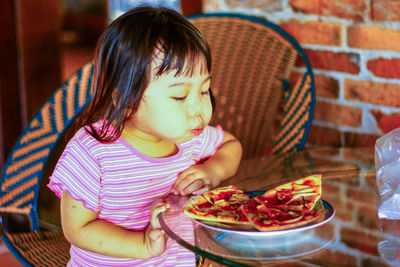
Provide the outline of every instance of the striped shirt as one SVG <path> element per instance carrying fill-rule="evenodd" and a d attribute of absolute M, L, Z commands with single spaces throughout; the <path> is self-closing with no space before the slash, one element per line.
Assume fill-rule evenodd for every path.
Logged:
<path fill-rule="evenodd" d="M 164 197 L 169 193 L 179 173 L 200 161 L 214 154 L 224 139 L 224 132 L 221 127 L 206 126 L 202 134 L 185 143 L 177 144 L 179 150 L 177 154 L 164 158 L 152 158 L 141 153 L 134 148 L 121 138 L 113 143 L 105 144 L 98 141 L 89 134 L 82 127 L 69 142 L 59 160 L 47 186 L 61 198 L 63 190 L 69 193 L 72 198 L 83 203 L 86 208 L 96 213 L 99 219 L 106 220 L 127 229 L 138 230 L 144 230 L 149 223 L 150 215 L 150 205 L 156 200 Z M 71 258 L 68 266 L 195 266 L 194 254 L 168 238 L 166 250 L 161 256 L 145 259 L 137 259 L 110 257 L 81 249 L 72 245 L 70 250 Z M 193 240 L 193 229 L 189 219 L 185 227 L 184 223 L 180 229 L 185 229 L 186 240 Z"/>

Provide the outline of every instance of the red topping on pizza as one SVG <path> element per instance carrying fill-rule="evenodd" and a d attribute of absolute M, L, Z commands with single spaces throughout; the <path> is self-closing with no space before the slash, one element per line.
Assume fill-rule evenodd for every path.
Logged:
<path fill-rule="evenodd" d="M 184 212 L 190 217 L 221 226 L 223 227 L 232 228 L 232 225 L 245 225 L 247 229 L 253 227 L 259 230 L 264 231 L 279 230 L 296 227 L 323 220 L 327 211 L 322 208 L 317 209 L 315 208 L 320 199 L 321 193 L 321 175 L 313 175 L 290 182 L 277 187 L 251 199 L 249 196 L 235 186 L 220 187 L 189 199 L 184 208 Z"/>
<path fill-rule="evenodd" d="M 189 216 L 196 219 L 219 222 L 232 223 L 249 223 L 248 218 L 243 213 L 240 206 L 249 202 L 251 198 L 235 186 L 228 186 L 226 187 L 222 187 L 206 192 L 202 195 L 198 195 L 191 197 L 184 207 L 184 212 Z"/>

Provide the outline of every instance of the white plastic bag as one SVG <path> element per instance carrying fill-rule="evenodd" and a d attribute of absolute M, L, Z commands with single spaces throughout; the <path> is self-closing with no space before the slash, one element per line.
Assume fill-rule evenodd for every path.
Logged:
<path fill-rule="evenodd" d="M 400 127 L 380 137 L 376 142 L 375 147 L 375 163 L 377 184 L 381 200 L 378 210 L 378 217 L 388 219 L 400 219 Z"/>

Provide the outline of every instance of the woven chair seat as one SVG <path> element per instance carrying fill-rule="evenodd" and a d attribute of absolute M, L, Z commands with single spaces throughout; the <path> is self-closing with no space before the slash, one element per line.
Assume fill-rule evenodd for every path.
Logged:
<path fill-rule="evenodd" d="M 11 244 L 14 248 L 13 252 L 25 265 L 40 266 L 54 267 L 59 266 L 66 266 L 69 260 L 70 256 L 69 254 L 70 244 L 65 238 L 62 231 L 55 232 L 49 231 L 36 231 L 32 232 L 14 234 L 6 233 L 4 240 L 7 245 Z"/>

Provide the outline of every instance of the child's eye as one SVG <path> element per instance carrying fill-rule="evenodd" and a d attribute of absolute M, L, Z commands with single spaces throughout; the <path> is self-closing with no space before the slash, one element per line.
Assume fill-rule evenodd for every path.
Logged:
<path fill-rule="evenodd" d="M 210 95 L 210 89 L 205 90 L 207 91 L 203 91 L 202 90 L 201 95 L 205 95 L 206 96 Z"/>
<path fill-rule="evenodd" d="M 182 97 L 172 97 L 172 99 L 174 99 L 176 101 L 184 101 L 186 98 L 186 96 Z"/>

